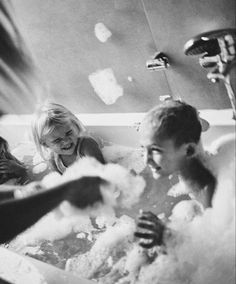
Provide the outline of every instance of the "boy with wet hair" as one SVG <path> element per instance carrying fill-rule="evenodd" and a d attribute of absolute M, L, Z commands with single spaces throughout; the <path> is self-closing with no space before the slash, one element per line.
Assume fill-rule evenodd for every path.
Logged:
<path fill-rule="evenodd" d="M 140 128 L 141 136 L 141 145 L 145 148 L 146 156 L 146 163 L 150 168 L 155 179 L 161 176 L 170 176 L 176 173 L 189 190 L 189 195 L 201 203 L 206 208 L 212 206 L 212 200 L 217 182 L 215 176 L 210 168 L 208 153 L 203 149 L 201 141 L 202 126 L 205 122 L 199 117 L 198 112 L 195 108 L 185 102 L 168 100 L 149 111 L 142 123 Z M 165 226 L 155 215 L 150 212 L 143 212 L 139 218 L 138 225 L 139 230 L 135 235 L 140 238 L 149 240 L 148 243 L 140 241 L 141 246 L 148 248 L 162 243 L 162 237 Z M 147 232 L 142 231 L 144 228 Z"/>
<path fill-rule="evenodd" d="M 155 179 L 159 176 L 168 176 L 176 173 L 188 184 L 190 188 L 194 189 L 193 194 L 206 207 L 210 207 L 216 184 L 216 179 L 209 169 L 208 160 L 208 155 L 202 146 L 201 140 L 202 126 L 202 119 L 199 118 L 197 110 L 192 106 L 180 101 L 167 101 L 149 112 L 145 118 L 141 126 L 141 142 L 146 151 L 146 162 L 151 169 Z M 199 195 L 204 189 L 206 193 L 200 198 Z"/>

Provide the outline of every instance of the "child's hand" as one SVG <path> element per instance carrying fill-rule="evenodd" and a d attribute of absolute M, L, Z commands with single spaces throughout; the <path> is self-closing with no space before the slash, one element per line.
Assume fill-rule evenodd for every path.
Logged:
<path fill-rule="evenodd" d="M 106 181 L 99 177 L 86 176 L 88 177 L 83 177 L 77 180 L 74 180 L 69 182 L 65 184 L 69 190 L 66 199 L 71 203 L 77 207 L 82 209 L 88 206 L 92 206 L 94 203 L 99 202 L 103 202 L 102 194 L 101 193 L 100 186 L 106 184 Z"/>
<path fill-rule="evenodd" d="M 163 243 L 163 234 L 165 227 L 164 223 L 154 214 L 151 212 L 142 212 L 138 219 L 137 225 L 138 229 L 138 231 L 134 233 L 136 237 L 143 239 L 143 240 L 138 243 L 144 248 L 151 248 L 158 245 L 162 245 Z"/>
<path fill-rule="evenodd" d="M 18 177 L 20 177 L 24 176 L 26 172 L 26 168 L 22 165 L 17 162 L 18 161 L 13 160 L 1 159 L 0 162 L 0 174 L 13 174 Z"/>

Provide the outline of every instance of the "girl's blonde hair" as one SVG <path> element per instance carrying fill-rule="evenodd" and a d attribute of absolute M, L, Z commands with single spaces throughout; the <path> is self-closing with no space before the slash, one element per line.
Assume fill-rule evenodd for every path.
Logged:
<path fill-rule="evenodd" d="M 82 134 L 86 134 L 86 130 L 81 121 L 71 112 L 65 107 L 59 104 L 53 103 L 47 103 L 40 107 L 36 112 L 32 121 L 32 135 L 38 151 L 44 160 L 48 160 L 49 156 L 49 149 L 45 145 L 43 138 L 46 135 L 50 133 L 54 130 L 56 126 L 61 125 L 68 123 L 72 123 L 78 131 L 78 137 Z"/>

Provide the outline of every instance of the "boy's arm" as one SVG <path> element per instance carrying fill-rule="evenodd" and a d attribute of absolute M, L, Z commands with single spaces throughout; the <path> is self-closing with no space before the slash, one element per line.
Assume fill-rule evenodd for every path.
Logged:
<path fill-rule="evenodd" d="M 21 199 L 11 199 L 0 203 L 0 244 L 10 240 L 36 222 L 44 215 L 61 203 L 64 199 L 69 201 L 79 208 L 84 208 L 98 201 L 102 202 L 102 196 L 100 192 L 100 185 L 104 184 L 105 181 L 97 177 L 85 177 L 62 184 L 53 188 L 42 191 Z"/>

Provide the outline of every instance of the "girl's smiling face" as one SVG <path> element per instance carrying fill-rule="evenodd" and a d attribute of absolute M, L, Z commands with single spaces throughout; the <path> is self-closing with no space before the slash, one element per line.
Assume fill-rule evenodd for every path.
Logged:
<path fill-rule="evenodd" d="M 76 148 L 78 139 L 78 131 L 74 126 L 73 124 L 69 123 L 62 125 L 56 125 L 51 132 L 50 132 L 44 136 L 44 142 L 45 146 L 51 149 L 51 150 L 59 155 L 72 155 L 74 152 Z"/>

